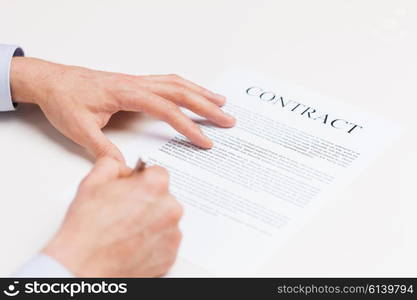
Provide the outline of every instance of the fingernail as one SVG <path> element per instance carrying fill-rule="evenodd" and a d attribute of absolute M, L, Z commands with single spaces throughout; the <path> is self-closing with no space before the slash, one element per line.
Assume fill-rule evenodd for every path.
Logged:
<path fill-rule="evenodd" d="M 213 143 L 209 138 L 205 136 L 206 138 L 205 147 L 203 148 L 209 149 L 213 147 Z"/>
<path fill-rule="evenodd" d="M 208 137 L 203 133 L 202 132 L 202 137 L 203 137 L 201 145 L 201 147 L 207 149 L 212 148 L 213 144 L 213 143 L 209 137 Z"/>
<path fill-rule="evenodd" d="M 225 117 L 226 115 L 227 120 L 227 124 L 224 125 L 226 126 L 234 126 L 236 122 L 236 118 L 231 115 L 227 113 L 224 113 Z"/>
<path fill-rule="evenodd" d="M 224 114 L 231 120 L 235 121 L 236 120 L 235 117 L 227 113 Z"/>

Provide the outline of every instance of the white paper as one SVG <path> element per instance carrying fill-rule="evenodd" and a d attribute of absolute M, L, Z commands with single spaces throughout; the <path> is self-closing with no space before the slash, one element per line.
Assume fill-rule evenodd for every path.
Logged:
<path fill-rule="evenodd" d="M 129 147 L 128 161 L 135 161 L 139 153 L 147 152 L 152 164 L 159 164 L 169 169 L 171 177 L 171 191 L 183 205 L 185 211 L 181 226 L 184 238 L 178 255 L 218 276 L 239 275 L 253 275 L 300 226 L 304 225 L 324 200 L 337 201 L 337 194 L 362 170 L 399 134 L 399 127 L 393 123 L 361 110 L 348 107 L 336 99 L 325 99 L 319 95 L 284 82 L 267 79 L 255 74 L 238 71 L 230 71 L 220 78 L 213 89 L 227 96 L 228 102 L 223 109 L 238 118 L 236 127 L 229 129 L 218 128 L 202 120 L 204 132 L 214 140 L 214 147 L 209 150 L 203 150 L 189 144 L 186 139 L 161 122 L 149 127 L 144 135 Z"/>

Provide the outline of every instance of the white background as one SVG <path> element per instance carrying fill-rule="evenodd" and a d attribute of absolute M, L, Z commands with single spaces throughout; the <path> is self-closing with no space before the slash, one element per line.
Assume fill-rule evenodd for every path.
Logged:
<path fill-rule="evenodd" d="M 417 210 L 416 179 L 417 41 L 417 1 L 380 0 L 334 1 L 185 1 L 42 1 L 0 0 L 0 43 L 15 43 L 21 45 L 28 55 L 64 63 L 134 74 L 163 73 L 176 73 L 207 86 L 229 66 L 240 66 L 293 82 L 339 101 L 346 101 L 400 123 L 408 131 L 393 145 L 362 175 L 336 198 L 328 202 L 314 219 L 285 245 L 258 275 L 267 276 L 417 276 Z M 45 119 L 35 106 L 21 106 L 19 112 L 0 114 L 0 276 L 6 276 L 41 249 L 58 227 L 69 201 L 67 193 L 91 168 L 92 161 L 80 148 L 60 135 Z M 124 113 L 116 116 L 106 131 L 113 141 L 123 149 L 134 138 L 139 135 L 146 121 L 141 115 Z M 171 275 L 201 275 L 201 271 L 180 259 Z"/>

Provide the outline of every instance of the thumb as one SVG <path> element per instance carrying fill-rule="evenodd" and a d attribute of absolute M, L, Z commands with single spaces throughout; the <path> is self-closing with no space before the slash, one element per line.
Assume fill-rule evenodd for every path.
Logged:
<path fill-rule="evenodd" d="M 99 159 L 106 156 L 111 157 L 123 163 L 125 162 L 124 158 L 117 146 L 112 143 L 104 134 L 97 124 L 88 122 L 91 124 L 85 124 L 85 128 L 86 134 L 85 139 L 83 143 L 87 150 L 93 154 L 95 158 Z"/>
<path fill-rule="evenodd" d="M 122 164 L 118 161 L 113 158 L 109 157 L 105 157 L 98 159 L 90 172 L 83 181 L 83 185 L 93 185 L 105 183 L 111 180 L 117 179 L 122 173 Z"/>

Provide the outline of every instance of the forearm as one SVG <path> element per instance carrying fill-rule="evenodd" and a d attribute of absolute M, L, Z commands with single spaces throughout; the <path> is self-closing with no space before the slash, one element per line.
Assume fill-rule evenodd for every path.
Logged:
<path fill-rule="evenodd" d="M 48 92 L 49 86 L 51 86 L 51 81 L 53 81 L 52 70 L 56 69 L 55 64 L 35 58 L 19 57 L 14 57 L 11 62 L 10 75 L 10 83 L 12 99 L 16 102 L 29 103 L 39 103 L 40 99 L 45 99 Z"/>

